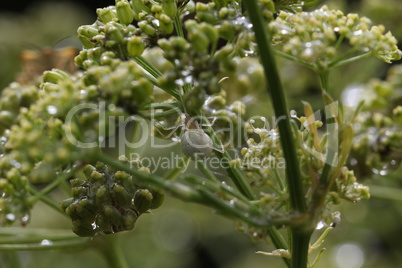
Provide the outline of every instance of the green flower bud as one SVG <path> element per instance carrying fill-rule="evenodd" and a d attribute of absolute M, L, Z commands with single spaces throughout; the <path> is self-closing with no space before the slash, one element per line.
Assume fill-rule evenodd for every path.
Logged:
<path fill-rule="evenodd" d="M 198 21 L 205 22 L 209 23 L 213 25 L 217 24 L 217 19 L 214 13 L 213 7 L 214 9 L 214 4 L 212 3 L 206 4 L 199 2 L 197 2 L 196 5 L 196 17 Z"/>
<path fill-rule="evenodd" d="M 92 225 L 92 224 L 88 222 L 84 222 L 81 220 L 74 220 L 72 223 L 72 231 L 76 234 L 83 237 L 91 237 L 95 235 L 96 231 L 96 230 Z"/>
<path fill-rule="evenodd" d="M 76 186 L 71 189 L 72 194 L 75 198 L 79 198 L 87 195 L 87 188 L 86 188 L 82 186 Z"/>
<path fill-rule="evenodd" d="M 114 207 L 110 205 L 105 205 L 103 209 L 103 211 L 105 218 L 109 220 L 112 224 L 116 225 L 120 225 L 120 224 L 122 220 L 122 216 L 120 212 Z"/>
<path fill-rule="evenodd" d="M 123 39 L 124 37 L 122 32 L 121 29 L 117 28 L 115 23 L 109 23 L 105 25 L 105 33 L 108 37 L 107 43 L 108 42 L 111 44 L 109 41 L 115 41 L 115 42 L 119 43 L 123 43 Z M 112 43 L 114 44 L 115 44 L 114 42 Z M 112 44 L 111 46 L 113 46 Z"/>
<path fill-rule="evenodd" d="M 141 214 L 149 210 L 150 209 L 152 202 L 153 197 L 150 191 L 146 189 L 140 189 L 136 191 L 134 197 L 134 204 L 136 208 L 138 213 Z"/>
<path fill-rule="evenodd" d="M 105 177 L 104 174 L 101 173 L 95 170 L 95 171 L 92 172 L 89 178 L 89 181 L 93 183 L 97 181 L 101 181 L 101 182 L 105 181 Z"/>
<path fill-rule="evenodd" d="M 215 43 L 217 42 L 219 38 L 219 34 L 217 29 L 211 25 L 206 23 L 201 23 L 199 26 L 200 30 L 207 36 L 211 43 Z"/>
<path fill-rule="evenodd" d="M 64 211 L 73 203 L 74 199 L 73 197 L 66 199 L 60 202 L 59 205 L 60 209 L 62 209 Z"/>
<path fill-rule="evenodd" d="M 151 190 L 151 193 L 153 197 L 152 202 L 150 208 L 151 209 L 155 209 L 160 207 L 163 203 L 165 196 L 165 192 L 161 190 Z"/>
<path fill-rule="evenodd" d="M 94 47 L 94 43 L 91 41 L 92 37 L 93 37 L 99 34 L 99 32 L 97 28 L 91 25 L 83 25 L 85 26 L 80 26 L 77 31 L 78 35 L 78 37 L 84 46 L 84 48 L 90 48 Z"/>
<path fill-rule="evenodd" d="M 137 36 L 136 36 L 129 38 L 127 42 L 127 50 L 130 56 L 140 56 L 143 52 L 145 48 L 142 38 Z"/>
<path fill-rule="evenodd" d="M 45 82 L 56 84 L 67 79 L 70 79 L 69 75 L 65 72 L 60 70 L 54 69 L 50 71 L 45 71 L 42 78 L 44 83 L 47 83 Z"/>
<path fill-rule="evenodd" d="M 174 0 L 162 0 L 162 6 L 163 12 L 171 18 L 174 18 L 176 16 L 177 12 L 177 8 L 176 1 Z"/>
<path fill-rule="evenodd" d="M 145 21 L 142 21 L 138 23 L 138 25 L 140 29 L 142 32 L 151 36 L 155 35 L 156 31 L 156 29 Z"/>
<path fill-rule="evenodd" d="M 90 177 L 93 171 L 94 172 L 96 170 L 94 166 L 87 164 L 89 165 L 85 165 L 82 171 L 86 177 Z"/>
<path fill-rule="evenodd" d="M 6 128 L 10 127 L 14 122 L 15 116 L 16 118 L 15 114 L 9 111 L 3 110 L 5 111 L 0 111 L 0 129 L 4 128 L 2 127 Z"/>
<path fill-rule="evenodd" d="M 396 122 L 402 125 L 402 106 L 397 106 L 397 107 L 393 109 L 393 114 Z"/>
<path fill-rule="evenodd" d="M 171 18 L 165 14 L 161 14 L 159 20 L 159 24 L 160 22 L 159 28 L 163 31 L 168 34 L 170 34 L 172 33 L 174 29 L 173 22 Z"/>
<path fill-rule="evenodd" d="M 97 14 L 99 19 L 104 23 L 107 23 L 116 19 L 117 17 L 114 10 L 110 7 L 106 7 L 108 8 L 98 8 L 96 11 Z"/>
<path fill-rule="evenodd" d="M 138 21 L 140 20 L 140 13 L 151 13 L 151 9 L 147 6 L 146 6 L 142 0 L 133 0 L 131 1 L 131 5 L 134 15 L 134 19 Z"/>
<path fill-rule="evenodd" d="M 134 12 L 131 8 L 130 4 L 127 1 L 123 0 L 122 0 L 118 2 L 117 1 L 116 6 L 117 18 L 119 19 L 120 23 L 125 24 L 129 24 L 133 21 L 134 17 Z"/>
<path fill-rule="evenodd" d="M 229 40 L 231 40 L 233 37 L 235 33 L 235 30 L 233 25 L 227 21 L 223 21 L 219 29 L 219 36 L 224 39 Z"/>
<path fill-rule="evenodd" d="M 131 230 L 135 227 L 135 223 L 138 218 L 137 214 L 133 211 L 131 210 L 127 210 L 126 214 L 123 215 L 123 219 L 122 224 L 124 226 L 122 226 L 124 230 Z"/>
<path fill-rule="evenodd" d="M 92 200 L 88 199 L 81 199 L 77 202 L 76 207 L 76 212 L 81 216 L 79 217 L 84 219 L 87 221 L 93 221 L 95 217 L 96 213 L 96 208 Z"/>
<path fill-rule="evenodd" d="M 95 222 L 99 229 L 104 232 L 106 233 L 113 232 L 112 230 L 112 226 L 110 221 L 102 214 L 98 214 L 96 217 Z"/>
<path fill-rule="evenodd" d="M 188 38 L 192 45 L 194 49 L 198 51 L 199 52 L 206 52 L 210 43 L 208 38 L 205 34 L 200 31 L 193 31 L 188 34 Z"/>
<path fill-rule="evenodd" d="M 127 189 L 130 189 L 134 187 L 134 183 L 130 175 L 125 172 L 121 171 L 117 171 L 114 176 L 114 180 L 115 182 L 120 184 Z"/>
<path fill-rule="evenodd" d="M 97 190 L 96 194 L 95 195 L 95 202 L 97 206 L 101 206 L 107 204 L 111 202 L 111 199 L 110 194 L 108 190 L 105 186 L 106 185 L 101 185 Z"/>
<path fill-rule="evenodd" d="M 89 48 L 93 48 L 95 45 L 91 40 L 91 38 L 89 38 L 83 35 L 78 34 L 78 37 L 80 41 L 83 45 L 83 47 L 87 49 Z M 82 65 L 78 64 L 76 65 L 80 66 Z"/>
<path fill-rule="evenodd" d="M 114 195 L 116 198 L 115 203 L 116 201 L 118 205 L 123 207 L 127 207 L 131 205 L 132 195 L 131 195 L 127 192 L 123 186 L 117 184 L 113 186 Z"/>

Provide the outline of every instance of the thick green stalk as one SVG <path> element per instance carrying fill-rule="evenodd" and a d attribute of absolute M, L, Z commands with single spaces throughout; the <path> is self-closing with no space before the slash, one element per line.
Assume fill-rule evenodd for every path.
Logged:
<path fill-rule="evenodd" d="M 289 113 L 287 107 L 284 93 L 277 69 L 273 51 L 271 47 L 270 40 L 263 19 L 256 1 L 254 0 L 244 1 L 246 7 L 249 13 L 249 16 L 253 26 L 259 50 L 260 57 L 264 70 L 268 86 L 267 90 L 271 96 L 275 114 L 278 119 L 278 125 L 281 141 L 282 148 L 284 152 L 284 156 L 286 161 L 286 172 L 290 196 L 291 205 L 294 210 L 302 213 L 306 212 L 306 202 L 304 196 L 301 177 L 292 130 L 291 129 Z"/>
<path fill-rule="evenodd" d="M 111 235 L 107 236 L 95 237 L 93 241 L 94 248 L 98 250 L 105 258 L 107 262 L 111 268 L 129 268 L 129 266 L 124 256 L 116 235 Z"/>
<path fill-rule="evenodd" d="M 251 21 L 259 50 L 260 57 L 263 67 L 268 86 L 267 90 L 271 96 L 275 114 L 278 119 L 278 125 L 281 143 L 286 163 L 286 174 L 289 192 L 291 209 L 300 213 L 305 213 L 307 209 L 306 202 L 302 186 L 301 174 L 299 167 L 295 144 L 291 128 L 290 120 L 286 103 L 285 96 L 276 66 L 273 49 L 271 47 L 269 35 L 258 5 L 256 0 L 243 1 L 246 8 L 249 13 L 249 17 Z M 291 268 L 307 268 L 309 240 L 311 235 L 311 231 L 297 228 L 292 228 L 292 242 L 291 253 L 292 255 Z"/>

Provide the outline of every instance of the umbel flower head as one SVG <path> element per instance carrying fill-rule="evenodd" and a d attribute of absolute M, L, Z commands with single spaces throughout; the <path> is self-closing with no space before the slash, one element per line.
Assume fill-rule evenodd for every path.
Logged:
<path fill-rule="evenodd" d="M 89 165 L 85 166 L 83 170 L 85 178 L 76 178 L 71 181 L 73 197 L 63 201 L 60 205 L 72 219 L 72 229 L 77 235 L 84 236 L 93 236 L 97 234 L 108 234 L 133 229 L 136 221 L 140 215 L 146 212 L 150 209 L 156 209 L 162 204 L 164 197 L 164 193 L 160 191 L 147 189 L 145 185 L 138 184 L 134 178 L 125 172 L 113 170 L 99 161 L 95 166 Z M 138 161 L 134 160 L 129 161 L 126 157 L 122 156 L 118 160 L 123 163 L 139 169 L 139 171 L 149 173 L 148 169 L 141 167 Z"/>
<path fill-rule="evenodd" d="M 360 17 L 356 14 L 350 14 L 344 15 L 342 11 L 336 10 L 330 10 L 326 5 L 321 8 L 310 12 L 289 13 L 282 11 L 274 21 L 270 23 L 270 28 L 273 33 L 273 41 L 283 52 L 308 65 L 317 70 L 324 70 L 334 65 L 340 61 L 348 58 L 356 53 L 367 53 L 375 56 L 388 63 L 401 58 L 402 52 L 396 47 L 397 41 L 390 32 L 385 33 L 385 29 L 383 25 L 373 26 L 370 20 L 365 17 Z M 349 50 L 344 51 L 342 47 L 344 40 L 349 40 Z"/>

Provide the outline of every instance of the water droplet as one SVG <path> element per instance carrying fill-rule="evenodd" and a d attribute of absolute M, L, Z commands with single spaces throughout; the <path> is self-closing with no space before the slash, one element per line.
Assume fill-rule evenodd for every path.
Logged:
<path fill-rule="evenodd" d="M 57 107 L 53 106 L 54 105 L 50 105 L 46 107 L 48 113 L 52 115 L 54 115 L 58 112 Z"/>
<path fill-rule="evenodd" d="M 49 240 L 45 239 L 41 241 L 41 245 L 44 246 L 49 246 L 53 244 L 53 242 Z"/>
<path fill-rule="evenodd" d="M 325 223 L 322 221 L 320 221 L 317 223 L 316 230 L 319 230 L 323 228 L 324 226 L 325 228 Z"/>
<path fill-rule="evenodd" d="M 352 34 L 355 35 L 360 35 L 364 32 L 361 30 L 357 30 L 359 31 L 356 31 Z"/>
<path fill-rule="evenodd" d="M 30 220 L 30 216 L 28 213 L 24 215 L 21 217 L 21 225 L 25 226 L 29 221 Z"/>
<path fill-rule="evenodd" d="M 235 198 L 233 199 L 232 199 L 229 201 L 230 205 L 234 206 L 237 201 L 237 199 Z"/>
<path fill-rule="evenodd" d="M 6 213 L 6 218 L 7 220 L 12 222 L 15 221 L 16 218 L 14 214 L 12 213 L 8 213 L 7 215 Z"/>

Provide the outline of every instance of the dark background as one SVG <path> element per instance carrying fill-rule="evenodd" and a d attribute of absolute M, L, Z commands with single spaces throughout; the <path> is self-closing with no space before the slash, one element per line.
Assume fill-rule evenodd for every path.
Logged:
<path fill-rule="evenodd" d="M 78 4 L 86 7 L 87 9 L 92 10 L 97 9 L 95 8 L 103 7 L 114 4 L 116 2 L 113 0 L 86 0 L 82 1 L 78 0 L 67 0 L 63 1 L 55 0 L 45 0 L 47 1 L 41 0 L 13 0 L 11 1 L 2 1 L 2 3 L 0 6 L 0 11 L 1 11 L 24 12 L 28 7 L 37 3 L 50 2 L 54 2 L 58 3 L 65 2 Z"/>

